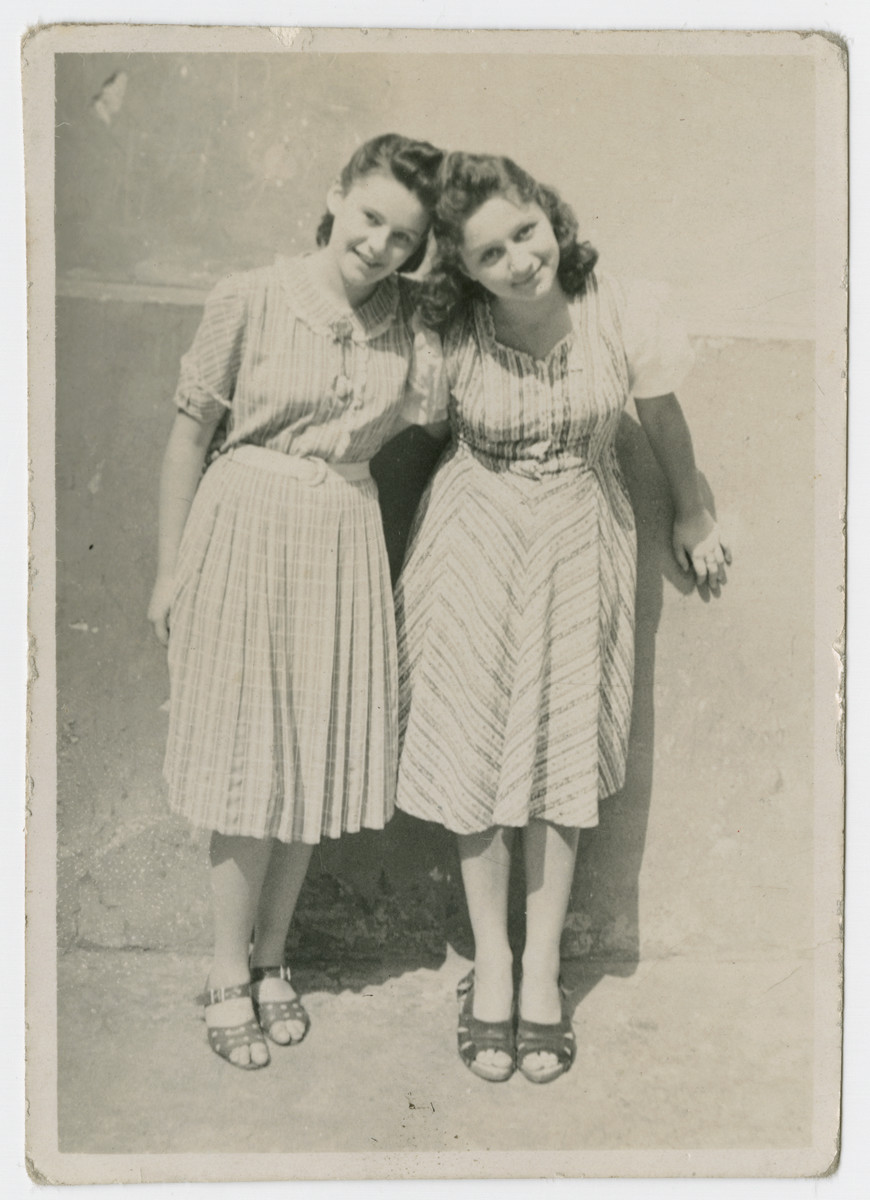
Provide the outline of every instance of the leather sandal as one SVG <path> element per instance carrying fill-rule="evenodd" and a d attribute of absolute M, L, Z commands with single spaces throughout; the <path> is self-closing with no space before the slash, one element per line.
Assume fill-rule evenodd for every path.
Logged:
<path fill-rule="evenodd" d="M 268 1065 L 270 1060 L 268 1055 L 265 1062 L 255 1062 L 250 1056 L 250 1048 L 257 1044 L 266 1045 L 261 1028 L 254 1015 L 241 1024 L 229 1026 L 207 1026 L 208 1041 L 212 1051 L 238 1069 L 247 1070 L 257 1070 Z M 207 988 L 196 998 L 196 1002 L 203 1006 L 204 1010 L 218 1003 L 237 998 L 251 998 L 251 983 L 244 983 L 235 986 L 220 988 Z M 249 1047 L 249 1060 L 245 1063 L 238 1062 L 231 1058 L 232 1051 L 245 1046 Z"/>
<path fill-rule="evenodd" d="M 563 1003 L 563 1015 L 560 1022 L 553 1024 L 532 1022 L 519 1018 L 517 1023 L 516 1042 L 517 1066 L 526 1079 L 533 1083 L 548 1083 L 569 1071 L 576 1057 L 576 1039 L 570 1017 L 564 1008 L 565 991 L 559 984 Z M 537 1053 L 552 1054 L 558 1061 L 548 1071 L 534 1072 L 524 1066 L 527 1056 Z"/>
<path fill-rule="evenodd" d="M 505 1082 L 511 1077 L 515 1069 L 515 1044 L 513 1016 L 506 1020 L 495 1022 L 483 1021 L 473 1016 L 474 975 L 473 969 L 458 985 L 457 992 L 460 1008 L 457 1032 L 458 1053 L 464 1064 L 478 1077 L 489 1082 Z M 503 1068 L 476 1062 L 479 1053 L 486 1050 L 500 1051 L 510 1056 L 510 1063 Z"/>
<path fill-rule="evenodd" d="M 276 1000 L 260 1000 L 256 992 L 252 992 L 254 1010 L 262 1030 L 275 1044 L 280 1046 L 297 1045 L 304 1040 L 310 1027 L 310 1017 L 298 997 Z M 267 978 L 281 978 L 290 984 L 291 976 L 290 968 L 285 965 L 262 967 L 251 967 L 251 984 L 257 985 Z M 272 1036 L 271 1030 L 277 1022 L 286 1022 L 301 1023 L 304 1027 L 302 1035 L 285 1042 L 279 1041 Z"/>

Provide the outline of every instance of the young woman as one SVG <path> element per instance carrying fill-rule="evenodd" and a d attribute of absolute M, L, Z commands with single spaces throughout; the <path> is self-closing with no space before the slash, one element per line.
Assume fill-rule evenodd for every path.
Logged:
<path fill-rule="evenodd" d="M 393 810 L 397 754 L 396 663 L 392 598 L 376 492 L 367 462 L 404 421 L 423 421 L 437 389 L 440 355 L 436 339 L 415 326 L 409 287 L 395 273 L 418 266 L 424 253 L 441 153 L 427 144 L 388 134 L 365 144 L 354 155 L 329 193 L 317 252 L 232 276 L 213 290 L 191 350 L 184 358 L 175 402 L 178 409 L 162 472 L 158 574 L 148 613 L 159 639 L 170 647 L 171 711 L 165 770 L 171 807 L 211 835 L 210 851 L 215 947 L 203 1002 L 211 1049 L 237 1067 L 254 1070 L 270 1062 L 265 1036 L 281 1046 L 302 1040 L 309 1024 L 284 960 L 285 939 L 314 844 L 344 831 L 383 827 Z"/>
<path fill-rule="evenodd" d="M 559 947 L 572 883 L 579 829 L 597 824 L 599 801 L 623 784 L 632 699 L 635 551 L 634 517 L 616 463 L 613 440 L 627 398 L 634 395 L 640 420 L 672 488 L 676 515 L 672 545 L 681 567 L 718 589 L 729 554 L 701 500 L 689 433 L 674 391 L 687 362 L 685 341 L 665 337 L 653 314 L 627 312 L 617 285 L 594 270 L 597 254 L 578 238 L 575 217 L 558 196 L 507 159 L 456 153 L 447 158 L 434 224 L 439 252 L 422 308 L 428 321 L 443 332 L 453 441 L 422 505 L 398 592 L 402 748 L 397 804 L 408 813 L 444 824 L 458 835 L 463 880 L 475 941 L 474 970 L 460 985 L 459 1053 L 471 1070 L 488 1081 L 506 1080 L 517 1066 L 533 1082 L 546 1083 L 569 1069 L 575 1053 L 572 1025 L 561 1004 Z M 527 928 L 519 992 L 516 998 L 506 916 L 511 848 L 517 829 L 522 832 L 527 894 Z"/>

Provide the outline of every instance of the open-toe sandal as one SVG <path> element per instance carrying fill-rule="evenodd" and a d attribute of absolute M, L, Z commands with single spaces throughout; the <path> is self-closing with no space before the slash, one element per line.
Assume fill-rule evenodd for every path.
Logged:
<path fill-rule="evenodd" d="M 207 1026 L 208 1041 L 212 1051 L 238 1069 L 247 1070 L 256 1070 L 269 1065 L 269 1056 L 263 1063 L 254 1061 L 250 1054 L 251 1048 L 255 1045 L 266 1045 L 261 1028 L 254 1015 L 243 1023 L 230 1026 Z M 244 983 L 235 986 L 220 988 L 207 988 L 196 998 L 196 1002 L 203 1006 L 203 1010 L 228 1000 L 240 998 L 251 998 L 251 983 Z M 230 1056 L 234 1051 L 244 1046 L 249 1047 L 249 1062 L 237 1062 Z"/>
<path fill-rule="evenodd" d="M 257 994 L 258 988 L 253 994 L 254 1010 L 262 1030 L 277 1046 L 298 1045 L 306 1036 L 310 1026 L 310 1017 L 298 997 L 276 1000 L 260 1000 Z M 280 966 L 252 967 L 250 972 L 252 985 L 258 985 L 266 978 L 280 978 L 290 983 L 291 977 L 290 968 L 285 965 Z M 271 1030 L 278 1022 L 289 1022 L 301 1024 L 303 1028 L 302 1034 L 285 1042 L 279 1041 L 272 1036 Z"/>
<path fill-rule="evenodd" d="M 561 988 L 563 999 L 563 1015 L 560 1022 L 553 1024 L 530 1022 L 519 1017 L 517 1024 L 516 1041 L 517 1067 L 527 1080 L 534 1083 L 549 1083 L 570 1070 L 576 1055 L 576 1039 L 569 1014 L 564 1009 L 564 992 Z M 544 1071 L 535 1072 L 525 1066 L 527 1057 L 537 1053 L 551 1054 L 557 1060 L 554 1066 Z"/>
<path fill-rule="evenodd" d="M 460 1004 L 457 1038 L 459 1056 L 467 1067 L 480 1078 L 490 1082 L 503 1082 L 509 1079 L 515 1070 L 515 1045 L 513 1016 L 506 1020 L 495 1022 L 481 1020 L 473 1016 L 474 976 L 473 970 L 459 982 L 456 994 Z M 485 1050 L 501 1051 L 510 1057 L 508 1066 L 500 1067 L 478 1063 L 477 1058 Z"/>

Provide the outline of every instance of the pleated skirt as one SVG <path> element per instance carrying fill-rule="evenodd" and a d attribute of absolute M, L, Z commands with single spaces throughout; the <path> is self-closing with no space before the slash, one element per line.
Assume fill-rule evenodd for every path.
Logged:
<path fill-rule="evenodd" d="M 197 827 L 232 835 L 312 843 L 365 827 L 382 829 L 393 811 L 397 765 L 397 697 L 395 631 L 391 589 L 376 487 L 370 479 L 351 482 L 332 473 L 316 484 L 223 457 L 208 469 L 195 497 L 180 547 L 170 622 L 169 662 L 171 689 L 169 732 L 164 768 L 171 808 Z"/>
<path fill-rule="evenodd" d="M 401 751 L 397 801 L 399 809 L 464 834 L 499 826 L 523 827 L 533 818 L 573 827 L 597 825 L 600 799 L 619 789 L 624 781 L 632 702 L 635 580 L 635 534 L 633 516 L 614 463 L 609 458 L 595 470 L 567 471 L 537 480 L 487 468 L 460 447 L 439 469 L 421 506 L 397 594 Z"/>

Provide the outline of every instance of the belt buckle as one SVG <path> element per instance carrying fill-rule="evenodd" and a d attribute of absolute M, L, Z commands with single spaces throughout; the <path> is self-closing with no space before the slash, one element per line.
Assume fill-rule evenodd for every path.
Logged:
<path fill-rule="evenodd" d="M 309 464 L 313 471 L 312 477 L 307 481 L 311 487 L 315 487 L 323 483 L 327 477 L 328 468 L 326 462 L 322 459 L 315 456 L 304 456 L 302 460 Z"/>

